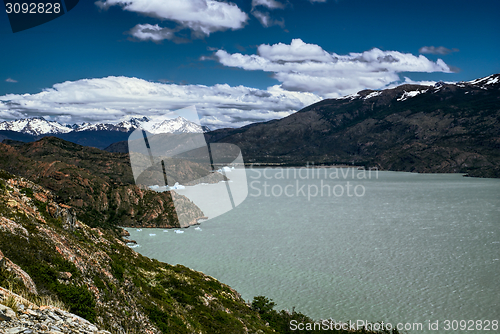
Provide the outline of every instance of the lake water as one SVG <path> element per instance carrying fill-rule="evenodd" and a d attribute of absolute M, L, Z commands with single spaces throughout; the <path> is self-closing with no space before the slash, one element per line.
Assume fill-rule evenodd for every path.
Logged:
<path fill-rule="evenodd" d="M 246 301 L 260 294 L 275 300 L 278 309 L 295 309 L 316 319 L 386 321 L 394 325 L 398 323 L 422 323 L 424 330 L 411 332 L 427 332 L 428 321 L 439 321 L 439 332 L 444 332 L 444 320 L 500 320 L 500 180 L 468 178 L 455 174 L 419 174 L 396 172 L 380 172 L 363 176 L 353 169 L 310 169 L 299 175 L 296 170 L 286 175 L 282 169 L 254 169 L 246 171 L 250 185 L 248 198 L 233 210 L 201 224 L 201 231 L 191 227 L 181 234 L 159 229 L 128 230 L 140 246 L 134 249 L 142 254 L 172 264 L 179 263 L 212 276 L 236 289 Z"/>

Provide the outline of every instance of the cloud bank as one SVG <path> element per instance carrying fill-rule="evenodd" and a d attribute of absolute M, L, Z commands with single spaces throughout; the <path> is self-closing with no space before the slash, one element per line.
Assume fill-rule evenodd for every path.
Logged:
<path fill-rule="evenodd" d="M 240 53 L 230 54 L 223 50 L 218 50 L 215 54 L 217 60 L 222 64 L 229 67 L 235 67 L 247 70 L 256 70 L 273 73 L 274 78 L 281 82 L 284 89 L 294 91 L 310 92 L 327 97 L 338 97 L 358 92 L 363 89 L 379 89 L 400 80 L 398 73 L 405 72 L 442 72 L 449 73 L 453 71 L 443 60 L 439 59 L 435 62 L 428 59 L 422 55 L 417 56 L 396 51 L 383 51 L 376 48 L 360 53 L 350 53 L 346 56 L 327 52 L 317 45 L 304 43 L 301 39 L 293 39 L 290 45 L 281 43 L 271 45 L 263 44 L 258 47 L 257 54 L 251 55 L 245 55 Z"/>
<path fill-rule="evenodd" d="M 12 83 L 17 83 L 18 81 L 11 78 L 7 78 L 5 81 L 5 82 Z"/>
<path fill-rule="evenodd" d="M 157 25 L 144 24 L 140 24 L 131 29 L 130 34 L 139 40 L 148 40 L 159 41 L 165 39 L 176 41 L 175 34 L 178 30 L 190 29 L 194 38 L 199 38 L 207 36 L 216 31 L 223 31 L 229 29 L 239 29 L 243 27 L 248 17 L 237 5 L 231 3 L 212 0 L 105 0 L 94 3 L 100 8 L 105 10 L 113 6 L 120 6 L 124 10 L 137 13 L 146 16 L 160 19 L 173 21 L 177 23 L 177 27 L 173 29 L 162 28 Z"/>
<path fill-rule="evenodd" d="M 424 54 L 444 55 L 450 54 L 450 53 L 459 51 L 460 50 L 456 48 L 450 49 L 447 48 L 442 46 L 437 47 L 431 46 L 424 46 L 419 49 L 419 53 Z"/>
<path fill-rule="evenodd" d="M 158 116 L 193 104 L 202 115 L 201 124 L 214 128 L 243 126 L 251 123 L 286 117 L 301 108 L 321 100 L 320 96 L 310 93 L 293 92 L 284 90 L 278 86 L 273 86 L 263 90 L 241 86 L 234 87 L 224 84 L 211 86 L 197 85 L 181 85 L 152 82 L 132 77 L 111 77 L 88 79 L 59 83 L 36 94 L 11 94 L 0 96 L 0 119 L 7 120 L 37 116 L 43 116 L 62 123 L 103 122 L 113 123 L 134 116 Z"/>

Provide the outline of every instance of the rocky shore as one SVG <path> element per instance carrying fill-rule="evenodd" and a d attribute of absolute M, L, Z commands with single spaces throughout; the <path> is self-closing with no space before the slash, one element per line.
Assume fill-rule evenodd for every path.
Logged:
<path fill-rule="evenodd" d="M 23 304 L 18 305 L 17 313 L 9 307 L 0 304 L 0 334 L 14 334 L 21 333 L 25 334 L 38 333 L 43 333 L 60 334 L 64 333 L 101 334 L 110 334 L 110 332 L 100 329 L 86 320 L 78 316 L 57 308 L 48 306 L 44 306 L 37 308 L 30 306 L 25 308 Z"/>

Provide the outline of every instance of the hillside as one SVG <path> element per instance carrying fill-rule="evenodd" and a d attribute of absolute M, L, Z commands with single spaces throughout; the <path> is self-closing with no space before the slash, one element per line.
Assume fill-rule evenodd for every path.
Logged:
<path fill-rule="evenodd" d="M 36 142 L 30 143 L 7 142 L 11 145 L 0 144 L 0 168 L 14 174 L 21 175 L 54 192 L 56 196 L 55 200 L 71 206 L 78 218 L 93 227 L 100 226 L 173 227 L 179 227 L 170 192 L 159 193 L 137 187 L 134 182 L 128 154 L 109 153 L 98 149 L 78 145 L 53 137 L 46 137 Z M 182 214 L 194 225 L 204 214 L 191 202 L 181 195 L 175 194 L 188 210 L 183 210 Z M 193 180 L 210 173 L 201 167 L 193 163 L 184 168 L 182 172 L 189 175 Z M 182 179 L 174 170 L 167 170 L 167 177 L 175 182 Z"/>
<path fill-rule="evenodd" d="M 250 309 L 235 291 L 211 277 L 179 265 L 173 266 L 149 259 L 133 251 L 106 229 L 90 227 L 78 220 L 67 206 L 56 203 L 51 192 L 31 182 L 0 171 L 0 256 L 4 264 L 0 269 L 0 286 L 12 286 L 34 300 L 39 296 L 48 296 L 63 303 L 72 312 L 114 333 L 189 333 L 193 332 L 220 333 L 271 332 L 260 319 L 257 313 Z"/>
<path fill-rule="evenodd" d="M 92 228 L 77 219 L 69 206 L 56 202 L 53 193 L 35 183 L 0 170 L 0 333 L 92 333 L 96 334 L 117 333 L 121 334 L 166 333 L 182 334 L 295 333 L 334 333 L 397 334 L 397 330 L 390 331 L 342 330 L 313 330 L 293 331 L 289 328 L 291 319 L 301 323 L 314 323 L 313 319 L 294 311 L 274 311 L 274 302 L 262 296 L 255 297 L 252 303 L 246 303 L 236 291 L 212 277 L 179 265 L 174 266 L 144 257 L 130 248 L 111 230 L 98 227 Z"/>
<path fill-rule="evenodd" d="M 239 129 L 221 129 L 206 134 L 208 142 L 224 142 L 236 144 L 242 149 L 246 162 L 275 163 L 302 165 L 307 163 L 324 164 L 352 163 L 386 170 L 416 172 L 459 173 L 482 177 L 500 177 L 500 74 L 472 81 L 453 84 L 438 83 L 434 86 L 404 85 L 381 91 L 366 90 L 343 98 L 323 100 L 282 119 L 250 125 Z"/>

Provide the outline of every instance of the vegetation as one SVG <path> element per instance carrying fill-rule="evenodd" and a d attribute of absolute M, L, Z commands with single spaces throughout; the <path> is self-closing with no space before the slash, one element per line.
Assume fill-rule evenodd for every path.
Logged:
<path fill-rule="evenodd" d="M 0 191 L 0 218 L 5 218 L 5 228 L 0 229 L 0 249 L 3 255 L 27 273 L 37 287 L 38 295 L 29 292 L 21 279 L 6 268 L 0 269 L 0 286 L 8 287 L 37 304 L 44 302 L 58 303 L 67 309 L 115 333 L 142 333 L 148 330 L 158 329 L 165 333 L 190 333 L 194 331 L 205 333 L 245 333 L 247 327 L 251 332 L 272 333 L 271 329 L 263 322 L 258 313 L 252 310 L 235 291 L 211 277 L 179 265 L 173 266 L 141 256 L 121 242 L 112 231 L 100 228 L 91 228 L 84 224 L 69 225 L 63 221 L 62 208 L 51 199 L 49 192 L 29 182 L 15 178 L 11 180 L 11 190 Z M 37 199 L 47 197 L 45 202 Z"/>
<path fill-rule="evenodd" d="M 275 303 L 266 297 L 262 296 L 256 296 L 251 303 L 251 308 L 259 313 L 262 319 L 268 323 L 270 328 L 272 328 L 276 333 L 287 334 L 291 334 L 299 332 L 304 334 L 323 333 L 353 333 L 353 331 L 340 329 L 336 329 L 327 322 L 317 321 L 301 313 L 292 310 L 291 312 L 283 310 L 279 311 L 274 310 Z M 395 328 L 391 330 L 387 330 L 387 329 L 375 331 L 364 329 L 355 330 L 354 333 L 368 333 L 391 334 L 399 334 L 400 332 Z M 317 328 L 299 330 L 289 324 L 292 323 L 297 324 L 301 323 L 306 324 L 317 324 Z M 323 328 L 319 325 L 323 325 Z"/>

